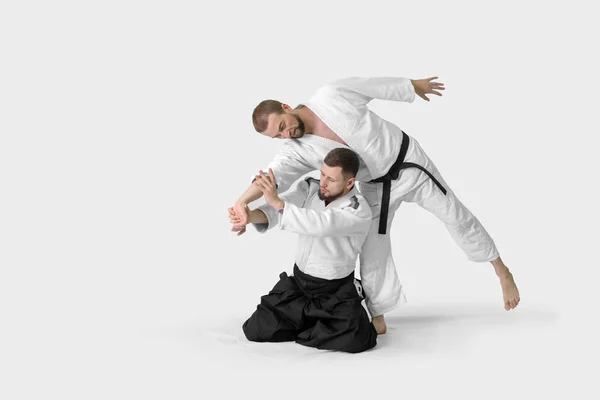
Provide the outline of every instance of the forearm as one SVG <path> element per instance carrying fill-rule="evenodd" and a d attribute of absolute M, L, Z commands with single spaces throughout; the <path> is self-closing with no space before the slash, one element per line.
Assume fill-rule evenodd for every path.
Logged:
<path fill-rule="evenodd" d="M 249 212 L 249 223 L 256 224 L 264 224 L 268 223 L 268 219 L 266 215 L 263 211 L 259 209 L 256 209 Z"/>
<path fill-rule="evenodd" d="M 251 184 L 248 188 L 241 196 L 237 201 L 237 203 L 244 203 L 248 204 L 258 199 L 262 196 L 262 193 L 260 189 L 255 186 L 256 185 Z"/>

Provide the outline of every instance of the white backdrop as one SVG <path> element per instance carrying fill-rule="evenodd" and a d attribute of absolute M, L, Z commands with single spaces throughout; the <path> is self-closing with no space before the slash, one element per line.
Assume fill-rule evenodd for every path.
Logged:
<path fill-rule="evenodd" d="M 87 399 L 271 397 L 395 395 L 414 398 L 531 398 L 535 395 L 590 395 L 592 371 L 587 365 L 597 348 L 598 210 L 597 47 L 597 22 L 585 1 L 572 1 L 562 6 L 540 2 L 368 2 L 199 2 L 165 1 L 43 2 L 11 1 L 0 4 L 0 304 L 0 397 L 4 399 Z M 293 106 L 306 100 L 321 84 L 347 76 L 437 77 L 447 85 L 443 97 L 411 104 L 373 101 L 371 108 L 419 140 L 456 193 L 488 229 L 516 280 L 523 300 L 516 311 L 504 312 L 500 287 L 490 265 L 469 262 L 437 219 L 413 204 L 402 204 L 391 231 L 394 255 L 409 303 L 387 315 L 389 330 L 374 350 L 353 356 L 304 348 L 295 344 L 252 344 L 244 339 L 240 327 L 283 270 L 292 270 L 295 235 L 276 231 L 260 237 L 253 229 L 240 238 L 231 233 L 226 211 L 247 186 L 250 176 L 267 165 L 282 143 L 256 134 L 251 126 L 251 111 L 261 99 L 276 98 Z"/>

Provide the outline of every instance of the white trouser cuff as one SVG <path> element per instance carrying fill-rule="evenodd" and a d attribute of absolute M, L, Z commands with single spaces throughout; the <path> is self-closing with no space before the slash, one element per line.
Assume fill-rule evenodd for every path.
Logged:
<path fill-rule="evenodd" d="M 392 302 L 388 302 L 384 304 L 369 304 L 367 301 L 367 307 L 369 312 L 372 317 L 379 316 L 389 312 L 396 308 L 396 307 L 401 306 L 407 303 L 407 299 L 406 298 L 403 290 L 401 289 L 399 297 Z"/>

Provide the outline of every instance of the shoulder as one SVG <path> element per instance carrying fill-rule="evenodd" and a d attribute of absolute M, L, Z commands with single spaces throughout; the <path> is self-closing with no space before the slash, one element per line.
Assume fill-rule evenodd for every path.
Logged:
<path fill-rule="evenodd" d="M 298 139 L 283 139 L 284 142 L 279 149 L 278 153 L 276 154 L 276 158 L 295 159 L 302 158 L 305 153 L 310 150 L 308 146 L 302 141 Z"/>
<path fill-rule="evenodd" d="M 335 82 L 330 82 L 318 88 L 315 92 L 312 98 L 313 100 L 315 99 L 335 97 L 339 96 L 339 85 L 336 80 Z"/>
<path fill-rule="evenodd" d="M 312 177 L 306 177 L 304 181 L 306 182 L 308 186 L 314 185 L 319 186 L 320 186 L 320 180 Z"/>
<path fill-rule="evenodd" d="M 355 192 L 341 207 L 341 208 L 351 212 L 363 218 L 372 218 L 372 213 L 371 208 L 369 204 L 362 194 Z"/>

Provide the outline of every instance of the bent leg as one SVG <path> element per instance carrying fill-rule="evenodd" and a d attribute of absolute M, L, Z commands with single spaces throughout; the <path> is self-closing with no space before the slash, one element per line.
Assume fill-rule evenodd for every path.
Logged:
<path fill-rule="evenodd" d="M 306 306 L 305 313 L 307 318 L 316 320 L 315 325 L 298 334 L 296 342 L 303 345 L 325 350 L 332 350 L 353 353 L 358 353 L 375 347 L 377 339 L 377 333 L 361 303 L 362 298 L 357 294 L 353 281 L 340 288 L 336 294 L 322 296 L 314 299 Z"/>
<path fill-rule="evenodd" d="M 290 277 L 283 273 L 280 276 L 280 280 L 267 295 L 261 297 L 261 301 L 256 310 L 252 315 L 243 325 L 243 331 L 248 340 L 258 342 L 271 342 L 294 341 L 302 327 L 304 320 L 303 315 L 303 310 L 306 299 L 296 283 L 294 277 Z"/>

